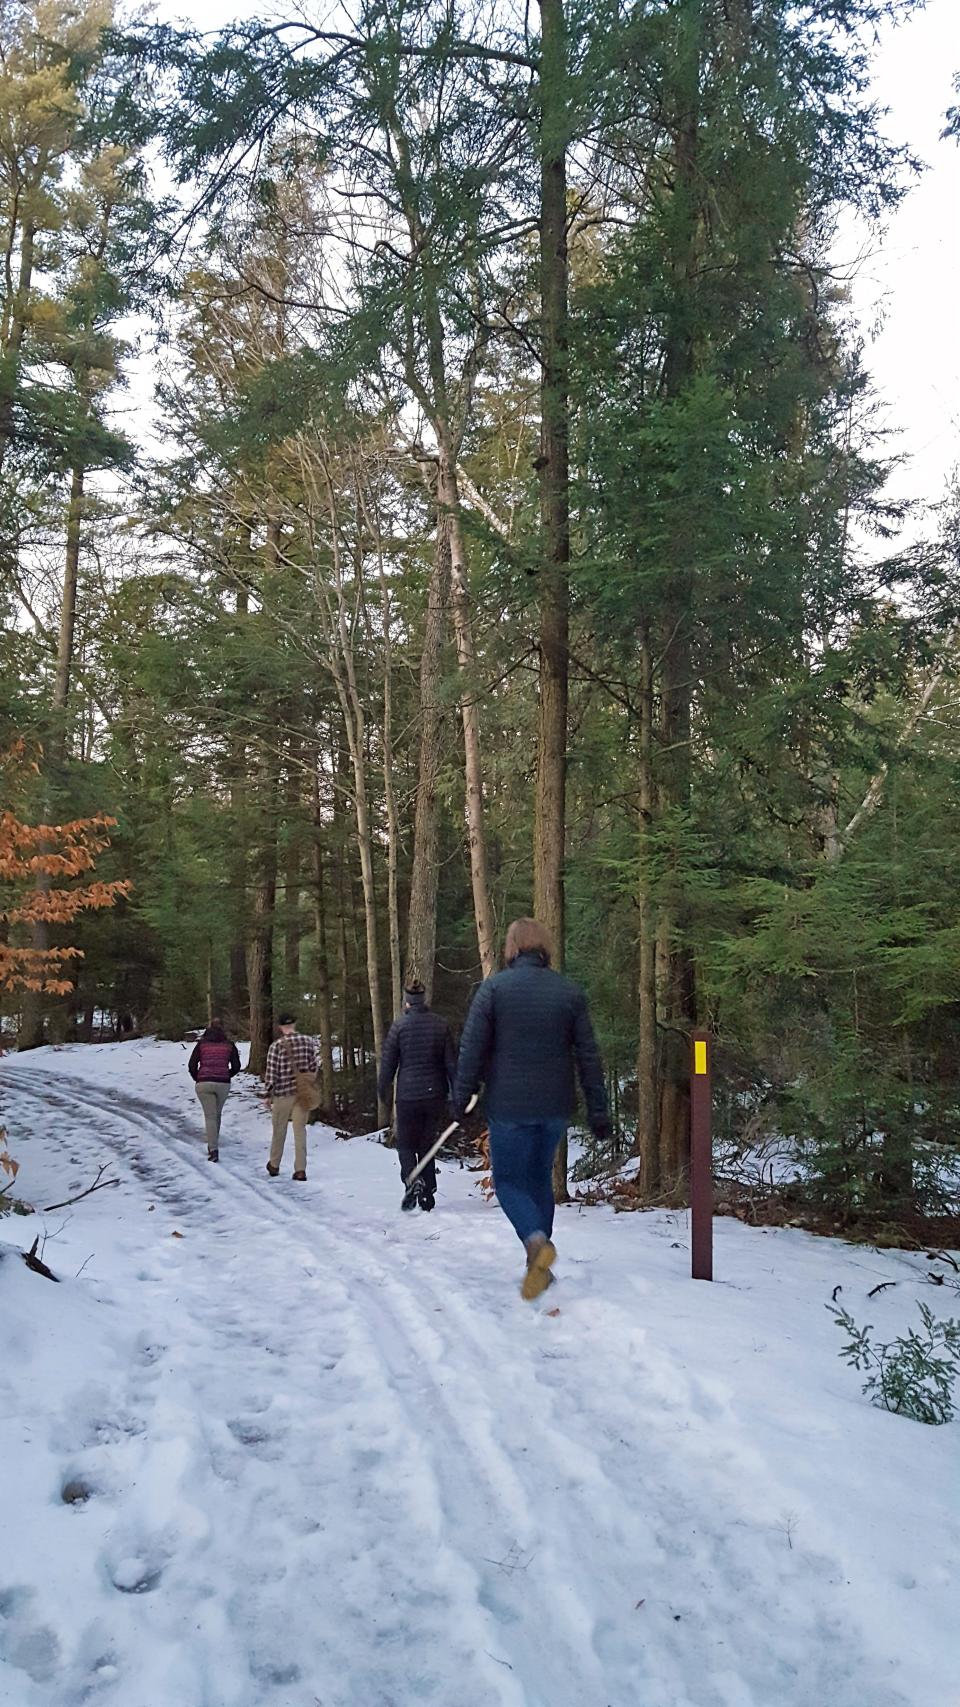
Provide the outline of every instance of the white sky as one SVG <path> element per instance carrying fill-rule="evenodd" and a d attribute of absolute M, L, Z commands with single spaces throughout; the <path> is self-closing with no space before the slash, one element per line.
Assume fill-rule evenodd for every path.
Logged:
<path fill-rule="evenodd" d="M 940 140 L 946 108 L 953 103 L 952 78 L 960 68 L 960 0 L 928 0 L 927 9 L 897 30 L 886 30 L 876 59 L 875 96 L 890 112 L 885 126 L 892 139 L 906 143 L 928 167 L 860 267 L 853 283 L 853 301 L 867 341 L 866 361 L 885 406 L 887 424 L 899 433 L 899 447 L 910 460 L 891 477 L 890 492 L 934 502 L 941 498 L 950 473 L 960 461 L 960 337 L 957 332 L 960 285 L 960 143 Z M 838 248 L 842 261 L 852 260 L 864 240 L 850 228 Z"/>
<path fill-rule="evenodd" d="M 941 497 L 960 456 L 960 143 L 940 140 L 945 110 L 953 102 L 952 78 L 960 68 L 960 0 L 927 0 L 926 9 L 897 29 L 884 30 L 875 59 L 875 97 L 890 112 L 885 126 L 890 137 L 905 144 L 925 163 L 925 171 L 883 233 L 868 238 L 850 222 L 843 229 L 837 247 L 837 264 L 845 271 L 860 259 L 852 285 L 854 306 L 867 341 L 866 361 L 884 405 L 886 423 L 897 432 L 896 448 L 908 459 L 892 476 L 890 493 L 935 504 Z M 232 18 L 266 11 L 247 0 L 196 0 L 189 14 L 193 26 L 212 30 Z M 157 14 L 162 21 L 182 18 L 185 7 L 161 0 Z M 296 15 L 299 0 L 291 0 L 290 15 Z"/>

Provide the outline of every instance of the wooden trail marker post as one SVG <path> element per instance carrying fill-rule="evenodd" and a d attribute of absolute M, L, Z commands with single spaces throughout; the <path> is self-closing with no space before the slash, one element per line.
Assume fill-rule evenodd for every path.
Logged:
<path fill-rule="evenodd" d="M 692 1279 L 711 1281 L 713 1277 L 712 1227 L 713 1218 L 712 1127 L 712 1039 L 707 1031 L 697 1031 L 691 1034 L 690 1095 L 691 1255 Z"/>

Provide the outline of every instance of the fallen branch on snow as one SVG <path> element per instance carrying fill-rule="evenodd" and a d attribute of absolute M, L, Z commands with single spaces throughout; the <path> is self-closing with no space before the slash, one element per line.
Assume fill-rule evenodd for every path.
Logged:
<path fill-rule="evenodd" d="M 103 1178 L 109 1164 L 102 1165 L 93 1184 L 84 1191 L 71 1198 L 50 1206 L 46 1206 L 42 1213 L 46 1213 L 75 1204 L 99 1189 L 120 1184 L 118 1177 Z"/>
<path fill-rule="evenodd" d="M 37 1255 L 37 1249 L 39 1242 L 39 1235 L 35 1239 L 29 1252 L 21 1252 L 23 1259 L 29 1269 L 58 1284 L 60 1280 Z"/>

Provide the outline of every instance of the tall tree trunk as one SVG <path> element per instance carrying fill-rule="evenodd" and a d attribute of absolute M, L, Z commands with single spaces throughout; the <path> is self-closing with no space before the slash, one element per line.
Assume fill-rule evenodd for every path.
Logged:
<path fill-rule="evenodd" d="M 839 823 L 839 803 L 840 773 L 825 762 L 818 766 L 812 779 L 818 796 L 812 815 L 811 827 L 815 845 L 826 860 L 832 862 L 838 859 L 842 851 Z"/>
<path fill-rule="evenodd" d="M 449 527 L 445 514 L 438 515 L 433 568 L 429 584 L 419 682 L 420 744 L 414 823 L 411 881 L 408 917 L 407 960 L 408 976 L 419 978 L 424 985 L 428 1003 L 432 1000 L 436 947 L 438 874 L 438 780 L 441 757 L 444 716 L 441 694 L 445 612 L 450 573 Z"/>
<path fill-rule="evenodd" d="M 246 947 L 242 937 L 238 936 L 230 943 L 229 958 L 229 979 L 230 983 L 229 1006 L 229 1022 L 232 1029 L 237 1029 L 248 1014 L 249 1006 L 249 996 L 247 982 Z M 242 894 L 246 895 L 246 880 L 244 876 Z"/>
<path fill-rule="evenodd" d="M 541 201 L 540 212 L 541 375 L 540 506 L 543 558 L 540 574 L 540 644 L 537 762 L 534 832 L 534 913 L 553 936 L 558 967 L 563 964 L 565 941 L 564 881 L 566 757 L 568 706 L 569 587 L 570 530 L 569 515 L 568 278 L 566 159 L 568 140 L 567 38 L 564 0 L 540 0 L 541 21 L 540 110 Z M 568 1200 L 566 1141 L 556 1154 L 554 1189 L 558 1201 Z"/>
<path fill-rule="evenodd" d="M 274 754 L 264 748 L 258 769 L 253 833 L 255 850 L 251 887 L 251 914 L 247 956 L 247 980 L 249 995 L 249 1053 L 247 1070 L 262 1076 L 274 1028 L 273 995 L 273 964 L 278 852 L 277 847 L 278 765 Z"/>
<path fill-rule="evenodd" d="M 341 1068 L 351 1079 L 357 1066 L 355 1049 L 351 992 L 351 972 L 352 962 L 349 950 L 348 931 L 348 910 L 349 878 L 347 850 L 342 844 L 338 856 L 338 963 L 341 1022 L 340 1028 Z"/>
<path fill-rule="evenodd" d="M 359 969 L 361 959 L 360 938 L 358 928 L 358 913 L 362 913 L 362 880 L 360 887 L 359 907 L 355 873 L 348 866 L 348 917 L 351 964 Z M 367 1040 L 366 1023 L 369 1006 L 358 993 L 354 1008 L 354 1057 L 358 1076 L 364 1078 L 367 1062 Z"/>
<path fill-rule="evenodd" d="M 247 977 L 249 996 L 249 1044 L 248 1070 L 262 1076 L 274 1028 L 273 967 L 278 862 L 279 758 L 267 746 L 273 732 L 268 730 L 261 752 L 255 788 L 253 839 L 254 867 L 251 889 L 251 924 L 247 950 Z M 271 513 L 267 519 L 264 565 L 269 577 L 279 568 L 282 531 L 279 518 Z M 264 609 L 269 610 L 273 595 L 269 579 L 264 579 Z"/>
<path fill-rule="evenodd" d="M 384 1034 L 377 925 L 372 833 L 367 788 L 366 765 L 365 717 L 356 679 L 352 642 L 341 603 L 338 625 L 340 660 L 332 666 L 343 715 L 352 772 L 357 847 L 359 852 L 364 913 L 367 978 L 375 1060 L 379 1072 Z M 381 1107 L 380 1118 L 383 1124 L 383 1111 Z"/>
<path fill-rule="evenodd" d="M 328 652 L 328 664 L 340 705 L 352 771 L 357 843 L 360 861 L 365 927 L 367 979 L 375 1061 L 379 1072 L 384 1034 L 372 837 L 366 770 L 368 762 L 365 713 L 357 679 L 353 637 L 356 612 L 349 612 L 344 574 L 345 553 L 342 536 L 342 524 L 332 465 L 323 446 L 319 468 L 320 482 L 325 492 L 333 573 L 333 596 L 322 580 L 317 583 L 319 616 L 323 625 Z M 363 572 L 363 543 L 354 541 L 355 578 L 354 593 L 359 605 Z M 312 447 L 304 447 L 302 464 L 318 493 L 316 461 L 311 459 Z M 362 519 L 363 504 L 355 485 L 356 522 Z M 382 1107 L 378 1116 L 383 1124 Z"/>
<path fill-rule="evenodd" d="M 316 984 L 320 1059 L 321 1092 L 325 1108 L 329 1110 L 333 1108 L 333 1060 L 330 992 L 326 924 L 325 875 L 323 851 L 323 829 L 318 769 L 315 765 L 312 781 L 313 807 L 313 888 L 315 932 L 315 956 L 314 975 Z"/>
<path fill-rule="evenodd" d="M 340 1010 L 341 1070 L 352 1078 L 355 1068 L 353 1015 L 351 998 L 352 968 L 347 929 L 352 889 L 349 869 L 346 792 L 349 762 L 342 725 L 336 752 L 336 771 L 333 810 L 337 868 L 336 873 L 338 991 Z"/>
<path fill-rule="evenodd" d="M 229 766 L 230 813 L 234 828 L 230 858 L 232 895 L 240 910 L 229 949 L 230 979 L 230 1020 L 232 1026 L 239 1027 L 249 1006 L 246 964 L 246 923 L 248 916 L 247 896 L 246 811 L 248 800 L 247 743 L 241 730 L 231 732 Z M 243 621 L 249 614 L 249 586 L 242 576 L 236 582 L 235 611 L 237 618 Z M 242 534 L 248 556 L 250 549 L 250 529 L 248 525 Z"/>
<path fill-rule="evenodd" d="M 469 595 L 469 571 L 463 529 L 457 463 L 475 372 L 473 356 L 461 377 L 459 419 L 455 421 L 448 384 L 444 327 L 434 266 L 429 256 L 429 242 L 421 221 L 419 192 L 411 163 L 409 144 L 391 105 L 388 121 L 397 150 L 399 191 L 404 204 L 412 248 L 426 251 L 419 272 L 419 301 L 422 314 L 430 383 L 428 389 L 423 385 L 414 359 L 408 360 L 408 378 L 414 392 L 431 419 L 438 449 L 437 497 L 447 529 L 450 555 L 451 606 L 461 686 L 460 704 L 464 738 L 466 815 L 478 952 L 484 978 L 496 969 L 495 929 L 488 874 L 479 709 L 474 671 L 474 647 Z"/>
<path fill-rule="evenodd" d="M 45 754 L 46 785 L 45 810 L 48 821 L 55 816 L 54 802 L 67 752 L 67 716 L 75 642 L 77 592 L 85 469 L 77 467 L 73 470 L 68 508 L 59 633 L 54 684 L 51 705 L 51 726 Z M 24 995 L 17 1049 L 25 1050 L 40 1046 L 44 1042 L 45 1004 L 41 991 L 27 991 Z M 47 920 L 37 920 L 30 927 L 31 950 L 46 952 L 50 946 L 50 929 Z M 36 890 L 46 894 L 51 887 L 50 874 L 42 873 L 36 878 Z M 61 1001 L 58 1005 L 59 1017 L 65 1026 L 67 1014 Z"/>
<path fill-rule="evenodd" d="M 36 233 L 32 221 L 28 219 L 24 224 L 21 242 L 19 277 L 10 307 L 9 321 L 4 325 L 3 360 L 0 366 L 0 470 L 15 436 L 15 403 L 18 379 L 20 354 L 26 332 L 33 278 L 36 241 Z"/>
<path fill-rule="evenodd" d="M 299 835 L 299 819 L 302 773 L 298 763 L 299 753 L 292 746 L 290 768 L 288 773 L 286 795 L 287 823 L 287 844 L 284 868 L 284 970 L 291 992 L 296 989 L 301 977 L 301 928 L 300 907 L 301 851 Z"/>
<path fill-rule="evenodd" d="M 354 715 L 360 718 L 359 725 L 352 730 L 348 721 L 348 739 L 353 767 L 357 843 L 360 861 L 365 931 L 367 975 L 374 1055 L 378 1072 L 382 1051 L 384 1033 L 377 932 L 376 903 L 373 862 L 373 849 L 364 764 L 362 715 L 358 699 L 354 705 Z M 384 1114 L 380 1108 L 379 1117 L 382 1125 Z"/>
<path fill-rule="evenodd" d="M 397 1016 L 400 1012 L 402 999 L 398 886 L 399 841 L 400 835 L 394 776 L 392 653 L 391 631 L 392 617 L 389 586 L 384 566 L 381 540 L 377 522 L 377 545 L 383 637 L 383 768 L 388 844 L 388 926 L 391 972 L 392 1013 Z"/>
<path fill-rule="evenodd" d="M 463 684 L 460 698 L 465 754 L 465 801 L 470 859 L 471 878 L 479 957 L 484 979 L 495 972 L 497 959 L 496 936 L 488 873 L 479 710 L 477 687 L 474 677 L 475 659 L 469 597 L 468 572 L 455 464 L 448 439 L 441 445 L 438 490 L 449 530 L 451 588 L 451 602 L 458 666 Z"/>
<path fill-rule="evenodd" d="M 81 466 L 73 469 L 68 510 L 60 622 L 54 690 L 52 704 L 54 723 L 51 756 L 56 767 L 62 764 L 67 746 L 67 731 L 66 720 L 75 644 L 77 593 L 85 471 Z"/>
<path fill-rule="evenodd" d="M 674 897 L 661 905 L 658 936 L 659 984 L 664 1036 L 661 1089 L 660 1168 L 662 1185 L 680 1200 L 685 1192 L 689 1161 L 689 1033 L 696 1023 L 695 979 L 683 890 L 684 831 L 691 805 L 691 675 L 692 669 L 690 579 L 677 574 L 664 622 L 660 734 L 661 742 L 659 802 L 661 818 L 673 827 L 675 841 L 673 882 Z"/>
<path fill-rule="evenodd" d="M 693 573 L 683 519 L 678 517 L 668 544 L 667 583 L 661 613 L 660 751 L 658 765 L 658 806 L 661 817 L 674 831 L 674 897 L 660 907 L 657 950 L 658 984 L 664 1040 L 661 1069 L 660 1170 L 662 1186 L 681 1199 L 686 1191 L 689 1167 L 689 1034 L 697 1020 L 694 969 L 683 893 L 684 833 L 690 815 L 692 778 L 691 745 L 693 690 Z M 702 30 L 702 8 L 696 0 L 690 7 L 677 71 L 676 154 L 674 167 L 675 245 L 672 261 L 672 298 L 666 316 L 662 393 L 669 404 L 681 399 L 696 370 L 696 294 L 702 234 L 698 107 Z"/>
<path fill-rule="evenodd" d="M 642 1186 L 646 1196 L 655 1197 L 661 1190 L 657 1043 L 656 913 L 650 890 L 650 876 L 647 860 L 655 803 L 653 764 L 653 663 L 649 632 L 645 627 L 641 639 L 640 657 L 639 848 L 639 1002 L 637 1068 L 638 1099 L 636 1149 L 642 1163 Z"/>

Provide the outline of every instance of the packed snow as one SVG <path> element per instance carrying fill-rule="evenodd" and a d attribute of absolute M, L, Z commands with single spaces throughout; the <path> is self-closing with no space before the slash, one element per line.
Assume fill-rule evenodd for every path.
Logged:
<path fill-rule="evenodd" d="M 380 1144 L 311 1126 L 308 1182 L 266 1178 L 268 1120 L 246 1078 L 226 1106 L 219 1167 L 206 1162 L 200 1109 L 185 1068 L 190 1046 L 136 1041 L 37 1052 L 0 1061 L 0 1107 L 24 1198 L 41 1207 L 75 1195 L 108 1163 L 118 1182 L 63 1210 L 0 1220 L 0 1457 L 0 1704 L 8 1707 L 514 1707 L 919 1707 L 948 1698 L 960 1670 L 956 1585 L 960 1575 L 960 1424 L 928 1428 L 871 1408 L 838 1353 L 842 1339 L 824 1307 L 832 1295 L 889 1339 L 915 1317 L 918 1298 L 960 1315 L 956 1292 L 932 1285 L 925 1256 L 860 1248 L 799 1233 L 717 1222 L 714 1285 L 690 1281 L 687 1217 L 565 1207 L 557 1214 L 558 1284 L 534 1307 L 519 1300 L 520 1246 L 473 1171 L 445 1164 L 435 1213 L 401 1216 L 397 1158 Z M 29 1271 L 16 1254 L 39 1234 L 59 1287 Z"/>

